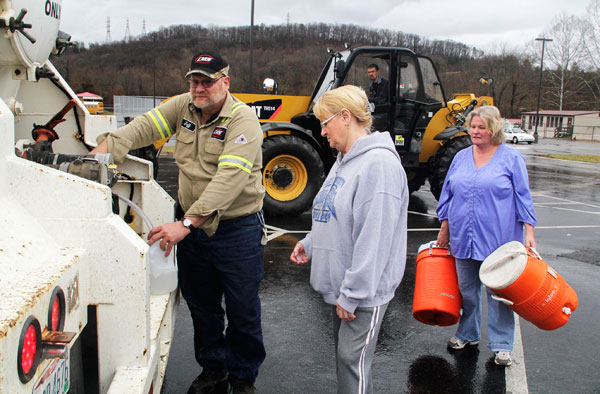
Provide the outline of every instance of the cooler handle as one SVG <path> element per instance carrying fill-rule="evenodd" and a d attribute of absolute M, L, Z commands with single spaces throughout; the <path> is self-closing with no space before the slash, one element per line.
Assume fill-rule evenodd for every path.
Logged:
<path fill-rule="evenodd" d="M 447 255 L 450 256 L 451 254 L 450 249 L 448 248 L 437 247 L 437 241 L 430 241 L 429 246 L 429 255 L 431 256 L 433 253 L 433 247 L 435 246 L 438 248 L 442 249 L 446 249 L 447 251 Z"/>
<path fill-rule="evenodd" d="M 532 253 L 530 254 L 531 256 L 539 259 L 539 260 L 543 260 L 542 259 L 540 255 L 535 248 L 531 247 L 528 247 L 528 248 Z"/>
<path fill-rule="evenodd" d="M 509 306 L 515 305 L 513 304 L 515 303 L 507 299 L 503 298 L 500 297 L 494 294 L 492 294 L 491 297 L 496 300 L 501 302 Z"/>

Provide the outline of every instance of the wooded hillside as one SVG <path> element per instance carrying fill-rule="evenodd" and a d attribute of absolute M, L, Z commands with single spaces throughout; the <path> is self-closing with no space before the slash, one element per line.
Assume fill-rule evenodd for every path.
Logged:
<path fill-rule="evenodd" d="M 145 95 L 170 96 L 188 90 L 183 77 L 193 55 L 203 49 L 218 49 L 231 66 L 231 92 L 256 93 L 260 92 L 264 78 L 271 77 L 278 81 L 280 94 L 309 95 L 328 57 L 327 48 L 341 50 L 346 42 L 355 47 L 363 45 L 396 46 L 405 47 L 433 58 L 448 98 L 455 93 L 468 92 L 492 96 L 505 117 L 518 117 L 521 112 L 535 110 L 537 102 L 539 67 L 534 65 L 535 60 L 523 54 L 508 53 L 491 55 L 457 42 L 426 39 L 413 34 L 387 30 L 368 29 L 352 25 L 304 24 L 291 24 L 275 26 L 255 26 L 253 39 L 254 45 L 253 81 L 249 81 L 249 26 L 235 27 L 223 27 L 192 25 L 170 26 L 128 42 L 116 42 L 105 44 L 93 44 L 88 47 L 69 48 L 61 57 L 51 59 L 76 92 L 91 91 L 104 97 L 106 106 L 112 106 L 112 95 Z M 589 84 L 588 88 L 574 89 L 563 109 L 600 109 Z M 549 85 L 544 90 L 541 108 L 553 109 Z M 481 76 L 492 77 L 493 83 L 485 86 L 478 83 Z M 596 80 L 598 75 L 575 70 L 582 77 Z"/>

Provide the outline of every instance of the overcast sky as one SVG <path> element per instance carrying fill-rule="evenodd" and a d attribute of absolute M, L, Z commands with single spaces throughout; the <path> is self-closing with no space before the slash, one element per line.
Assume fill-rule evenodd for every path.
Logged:
<path fill-rule="evenodd" d="M 254 24 L 277 25 L 288 23 L 315 23 L 348 24 L 413 33 L 430 38 L 449 39 L 467 44 L 488 51 L 503 44 L 518 47 L 532 41 L 550 26 L 551 20 L 562 12 L 583 16 L 590 0 L 470 0 L 455 2 L 444 0 L 379 0 L 375 1 L 355 0 L 255 0 Z M 131 36 L 141 35 L 144 21 L 146 32 L 154 31 L 163 26 L 190 24 L 229 26 L 250 25 L 251 0 L 208 1 L 178 0 L 160 1 L 138 0 L 62 0 L 61 30 L 72 35 L 72 40 L 90 42 L 104 42 L 107 35 L 107 18 L 110 17 L 110 33 L 113 40 L 124 39 L 128 19 Z"/>

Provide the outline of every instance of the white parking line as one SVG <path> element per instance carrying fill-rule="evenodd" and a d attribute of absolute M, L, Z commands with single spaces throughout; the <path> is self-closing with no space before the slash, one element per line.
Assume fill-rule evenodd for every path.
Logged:
<path fill-rule="evenodd" d="M 520 325 L 520 318 L 515 313 L 515 332 L 512 356 L 513 360 L 513 365 L 505 369 L 505 379 L 506 393 L 517 394 L 529 394 L 527 380 L 524 353 Z"/>
<path fill-rule="evenodd" d="M 577 209 L 563 208 L 555 206 L 550 206 L 549 208 L 556 210 L 570 211 L 573 212 L 588 214 L 595 215 L 600 215 L 600 211 L 596 212 L 592 211 L 580 210 Z M 537 206 L 537 204 L 534 204 L 534 206 Z"/>
<path fill-rule="evenodd" d="M 437 218 L 437 215 L 435 214 L 424 213 L 420 212 L 412 211 L 408 211 L 409 214 L 412 214 L 422 216 Z"/>
<path fill-rule="evenodd" d="M 597 205 L 580 202 L 567 199 L 551 196 L 543 194 L 531 193 L 535 197 L 542 197 L 561 201 L 564 203 L 569 203 L 573 204 L 586 206 L 600 209 L 600 206 Z M 534 203 L 534 205 L 536 204 L 538 203 Z"/>

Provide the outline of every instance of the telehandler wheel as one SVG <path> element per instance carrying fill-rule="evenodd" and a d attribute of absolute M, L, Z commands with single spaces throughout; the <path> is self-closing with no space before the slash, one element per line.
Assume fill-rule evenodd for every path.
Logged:
<path fill-rule="evenodd" d="M 262 145 L 263 159 L 263 182 L 266 192 L 264 203 L 264 209 L 267 214 L 273 216 L 297 216 L 311 207 L 314 198 L 324 178 L 324 167 L 318 152 L 307 142 L 298 137 L 287 135 L 278 135 L 265 140 Z"/>
<path fill-rule="evenodd" d="M 427 176 L 426 172 L 422 169 L 406 169 L 407 180 L 409 189 L 409 194 L 419 190 L 422 185 L 426 182 Z"/>
<path fill-rule="evenodd" d="M 473 144 L 469 135 L 464 135 L 453 138 L 447 141 L 443 144 L 435 155 L 430 158 L 428 164 L 429 174 L 428 178 L 430 185 L 430 189 L 435 198 L 439 199 L 441 193 L 445 178 L 454 157 L 459 151 Z"/>
<path fill-rule="evenodd" d="M 155 148 L 154 145 L 149 145 L 144 147 L 132 150 L 129 151 L 129 154 L 153 162 L 153 176 L 156 180 L 158 174 L 159 160 L 158 161 L 160 151 Z"/>

